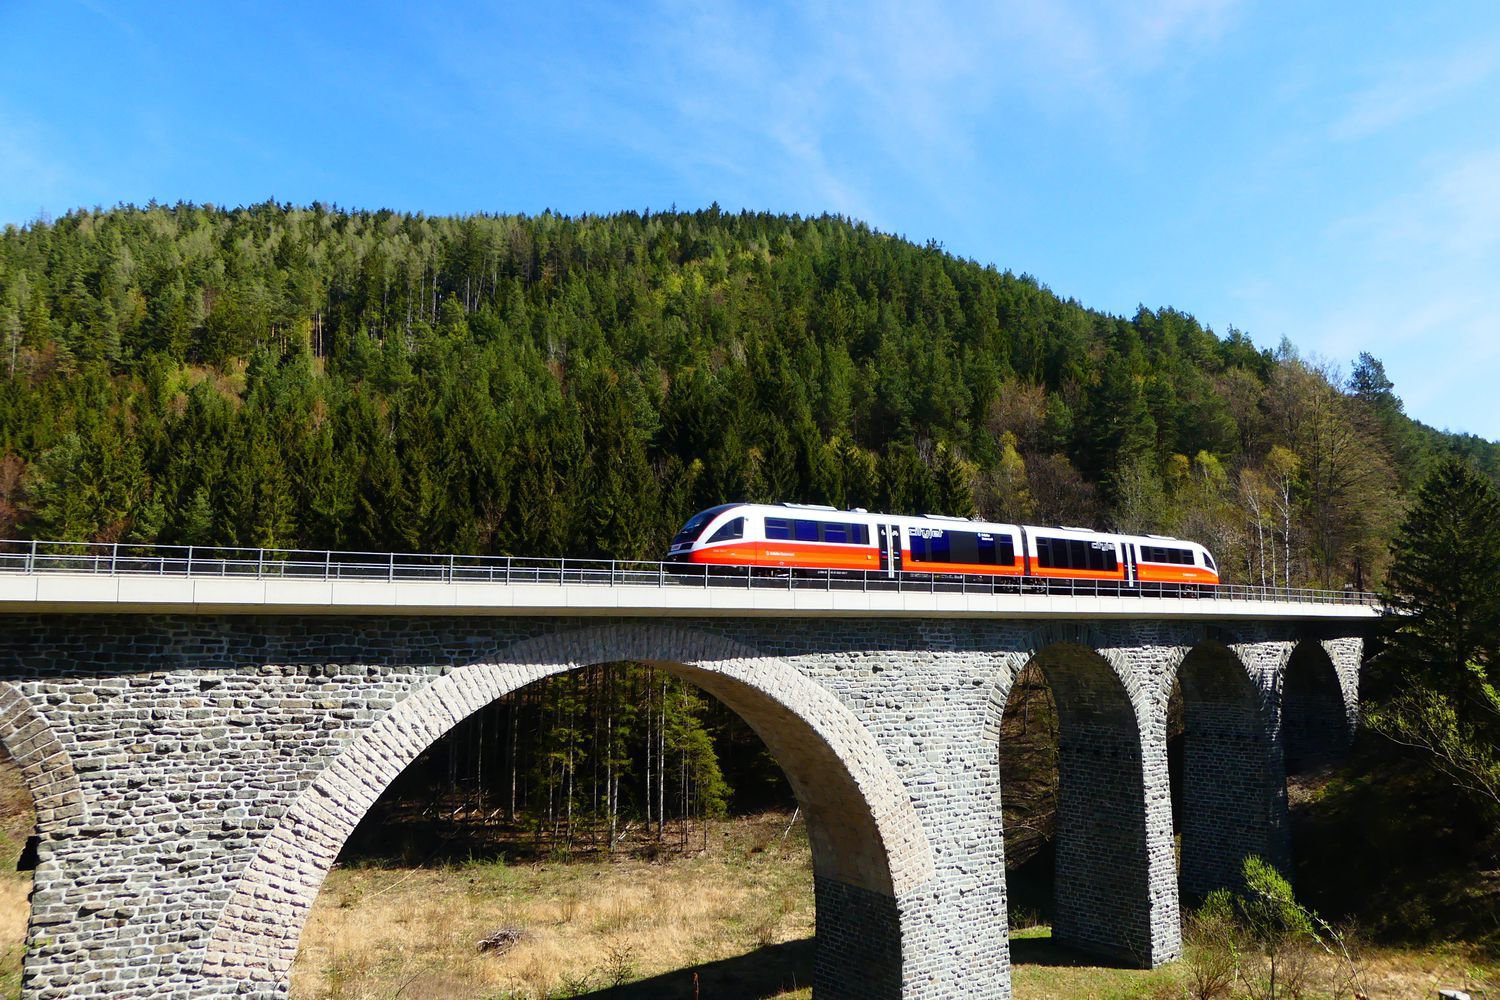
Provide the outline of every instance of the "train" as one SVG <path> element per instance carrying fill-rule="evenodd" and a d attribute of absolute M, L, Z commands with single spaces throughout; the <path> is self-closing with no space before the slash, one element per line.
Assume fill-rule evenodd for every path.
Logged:
<path fill-rule="evenodd" d="M 930 514 L 919 516 L 873 513 L 862 508 L 843 510 L 827 505 L 728 503 L 695 513 L 672 539 L 665 561 L 674 564 L 762 569 L 769 572 L 830 571 L 899 577 L 910 574 L 932 574 L 1107 581 L 1128 587 L 1143 584 L 1218 585 L 1219 575 L 1213 556 L 1200 543 L 1164 536 L 1099 532 L 1084 528 L 1028 526 Z"/>

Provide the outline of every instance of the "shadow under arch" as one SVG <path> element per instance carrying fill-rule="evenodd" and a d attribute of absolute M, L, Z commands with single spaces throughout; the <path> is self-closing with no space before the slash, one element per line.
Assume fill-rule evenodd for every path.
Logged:
<path fill-rule="evenodd" d="M 844 704 L 791 665 L 716 634 L 674 626 L 629 623 L 566 629 L 519 642 L 491 659 L 455 668 L 409 696 L 355 739 L 295 798 L 240 878 L 210 938 L 202 968 L 204 976 L 280 985 L 288 981 L 302 929 L 326 874 L 358 822 L 405 766 L 462 720 L 502 696 L 548 676 L 591 665 L 627 661 L 648 662 L 688 680 L 723 702 L 753 727 L 786 773 L 806 816 L 812 850 L 818 918 L 814 984 L 820 997 L 900 997 L 903 967 L 902 901 L 933 877 L 934 857 L 909 796 L 874 738 Z"/>
<path fill-rule="evenodd" d="M 1040 646 L 1031 659 L 1044 673 L 1056 704 L 1059 729 L 1053 939 L 1067 946 L 1149 968 L 1178 957 L 1175 886 L 1158 887 L 1162 865 L 1171 866 L 1170 804 L 1167 799 L 1164 717 L 1159 748 L 1149 754 L 1141 728 L 1149 723 L 1138 711 L 1126 668 L 1078 641 L 1061 640 Z M 1159 775 L 1148 790 L 1148 770 Z"/>
<path fill-rule="evenodd" d="M 1295 646 L 1281 674 L 1281 726 L 1286 774 L 1295 775 L 1335 761 L 1346 747 L 1351 736 L 1345 696 L 1335 664 L 1323 644 L 1315 639 L 1304 639 Z"/>
<path fill-rule="evenodd" d="M 1176 671 L 1184 709 L 1182 831 L 1179 883 L 1183 894 L 1200 898 L 1217 888 L 1236 888 L 1242 883 L 1241 867 L 1244 859 L 1253 854 L 1284 868 L 1289 859 L 1284 780 L 1275 760 L 1269 707 L 1237 652 L 1218 640 L 1206 639 L 1189 650 Z"/>

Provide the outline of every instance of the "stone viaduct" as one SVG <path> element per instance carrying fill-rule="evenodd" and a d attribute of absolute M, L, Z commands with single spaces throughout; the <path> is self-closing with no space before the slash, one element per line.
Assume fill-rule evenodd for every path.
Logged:
<path fill-rule="evenodd" d="M 18 763 L 37 805 L 39 844 L 22 992 L 28 998 L 285 996 L 301 930 L 326 874 L 355 825 L 402 769 L 461 720 L 503 695 L 551 674 L 616 661 L 651 661 L 702 687 L 744 717 L 783 767 L 806 814 L 813 853 L 817 920 L 816 995 L 824 1000 L 1011 996 L 998 757 L 1001 717 L 1015 676 L 1035 660 L 1052 686 L 1062 722 L 1054 936 L 1081 948 L 1147 967 L 1180 956 L 1179 896 L 1231 883 L 1245 854 L 1288 860 L 1284 759 L 1339 746 L 1353 730 L 1366 607 L 1245 601 L 648 588 L 0 575 L 0 743 Z M 1167 760 L 1167 705 L 1179 683 L 1186 717 L 1181 869 L 1176 865 Z"/>

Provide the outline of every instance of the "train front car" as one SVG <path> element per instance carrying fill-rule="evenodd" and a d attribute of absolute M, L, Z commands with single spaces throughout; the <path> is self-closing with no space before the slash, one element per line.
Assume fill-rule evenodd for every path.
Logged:
<path fill-rule="evenodd" d="M 873 518 L 864 511 L 840 511 L 833 507 L 793 504 L 732 504 L 708 509 L 693 516 L 673 540 L 666 561 L 708 566 L 737 566 L 777 570 L 808 569 L 856 572 L 880 570 L 880 550 L 874 540 Z"/>
<path fill-rule="evenodd" d="M 1135 581 L 1141 585 L 1160 584 L 1192 584 L 1211 587 L 1220 583 L 1220 577 L 1213 557 L 1202 544 L 1164 536 L 1120 536 L 1132 564 Z"/>

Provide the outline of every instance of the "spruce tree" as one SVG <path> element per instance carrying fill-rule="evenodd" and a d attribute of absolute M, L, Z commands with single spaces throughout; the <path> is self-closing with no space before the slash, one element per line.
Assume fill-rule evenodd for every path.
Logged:
<path fill-rule="evenodd" d="M 1397 743 L 1424 753 L 1430 765 L 1457 789 L 1496 818 L 1500 816 L 1500 668 L 1500 493 L 1463 460 L 1449 457 L 1427 477 L 1395 540 L 1385 622 L 1388 647 L 1380 657 L 1366 719 L 1369 726 Z"/>
<path fill-rule="evenodd" d="M 1392 543 L 1393 564 L 1388 576 L 1386 620 L 1390 654 L 1404 672 L 1414 672 L 1441 690 L 1458 693 L 1471 676 L 1469 665 L 1477 666 L 1491 685 L 1500 680 L 1500 567 L 1500 492 L 1466 462 L 1452 457 L 1439 464 L 1424 483 Z"/>

